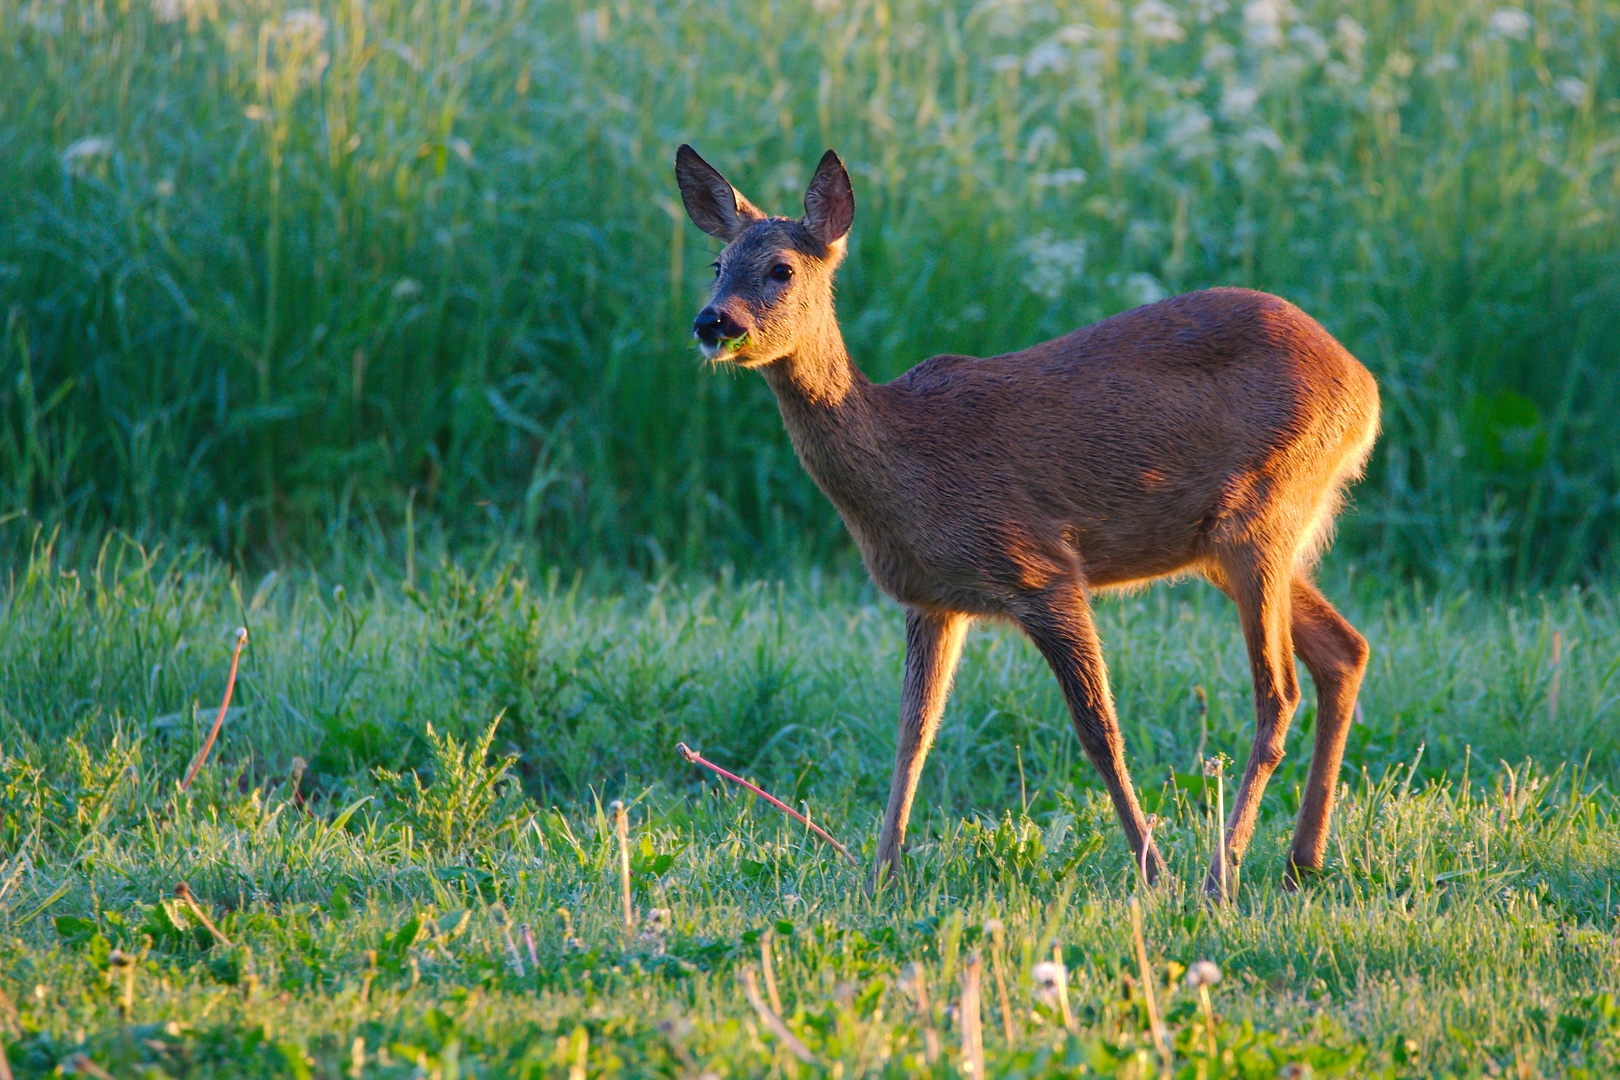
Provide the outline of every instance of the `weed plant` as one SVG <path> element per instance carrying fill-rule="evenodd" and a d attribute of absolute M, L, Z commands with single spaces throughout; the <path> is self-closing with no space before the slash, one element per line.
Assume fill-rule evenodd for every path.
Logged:
<path fill-rule="evenodd" d="M 1619 524 L 1620 297 L 1620 9 L 1605 3 L 1284 2 L 779 0 L 770 3 L 276 0 L 7 0 L 0 47 L 0 509 L 92 531 L 115 524 L 150 540 L 181 534 L 260 564 L 410 519 L 462 539 L 538 538 L 553 561 L 627 567 L 787 566 L 843 548 L 842 530 L 795 463 L 763 386 L 703 371 L 685 339 L 713 254 L 673 199 L 672 147 L 691 140 L 772 211 L 796 208 L 811 162 L 833 145 L 851 166 L 861 207 L 839 300 L 849 343 L 868 373 L 888 378 L 930 352 L 1005 352 L 1172 291 L 1234 283 L 1280 292 L 1322 319 L 1381 379 L 1386 430 L 1341 542 L 1377 570 L 1486 587 L 1581 580 L 1609 565 Z"/>
<path fill-rule="evenodd" d="M 1125 906 L 1137 896 L 1172 1076 L 1607 1076 L 1620 1069 L 1620 910 L 1616 610 L 1611 594 L 1573 590 L 1532 603 L 1333 587 L 1375 648 L 1324 873 L 1298 895 L 1283 891 L 1281 869 L 1313 719 L 1310 691 L 1230 908 L 1206 907 L 1199 890 L 1214 834 L 1214 799 L 1200 759 L 1245 753 L 1253 713 L 1236 617 L 1212 589 L 1160 588 L 1098 609 L 1134 771 L 1170 870 L 1166 887 L 1145 891 L 1038 654 L 1011 631 L 976 630 L 922 787 L 903 886 L 868 902 L 849 866 L 802 830 L 688 765 L 673 750 L 681 739 L 788 798 L 870 860 L 892 748 L 902 643 L 898 615 L 858 582 L 807 575 L 790 583 L 657 585 L 599 594 L 552 573 L 533 582 L 502 556 L 480 569 L 445 561 L 410 581 L 378 571 L 341 586 L 306 570 L 243 580 L 206 552 L 148 552 L 121 538 L 76 564 L 39 539 L 0 595 L 0 1039 L 14 1074 L 226 1076 L 966 1075 L 957 1007 L 969 952 L 981 955 L 987 1076 L 1160 1076 Z M 237 625 L 251 635 L 222 741 L 191 789 L 177 791 L 218 701 Z M 605 803 L 630 802 L 633 927 L 624 926 L 617 839 Z M 1182 976 L 1199 959 L 1220 967 L 1208 1014 Z M 217 930 L 209 932 L 174 889 L 183 880 Z M 1006 974 L 1008 1040 L 991 965 Z M 1043 981 L 1062 980 L 1074 1029 Z M 771 1031 L 768 1009 L 807 1057 Z"/>

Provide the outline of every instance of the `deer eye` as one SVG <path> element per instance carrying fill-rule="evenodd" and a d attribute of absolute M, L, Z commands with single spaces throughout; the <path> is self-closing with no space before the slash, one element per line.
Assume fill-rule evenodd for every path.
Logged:
<path fill-rule="evenodd" d="M 714 275 L 717 279 L 720 274 L 720 265 L 718 261 L 716 261 L 710 264 L 714 271 Z"/>
<path fill-rule="evenodd" d="M 783 263 L 778 263 L 771 268 L 769 275 L 772 280 L 779 282 L 787 282 L 793 277 L 793 268 L 787 264 Z"/>

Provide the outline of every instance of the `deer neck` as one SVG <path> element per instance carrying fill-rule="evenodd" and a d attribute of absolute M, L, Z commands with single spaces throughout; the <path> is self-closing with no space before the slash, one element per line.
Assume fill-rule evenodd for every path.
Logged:
<path fill-rule="evenodd" d="M 882 459 L 878 451 L 884 441 L 880 412 L 876 407 L 874 386 L 851 361 L 835 321 L 830 316 L 803 337 L 797 349 L 762 368 L 762 374 L 775 395 L 797 455 L 811 477 L 847 518 L 872 503 L 882 478 L 871 466 Z"/>

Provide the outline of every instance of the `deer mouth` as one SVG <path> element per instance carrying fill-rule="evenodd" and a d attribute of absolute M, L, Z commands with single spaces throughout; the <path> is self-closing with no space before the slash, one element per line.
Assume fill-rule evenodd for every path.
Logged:
<path fill-rule="evenodd" d="M 699 349 L 707 360 L 716 364 L 732 360 L 750 345 L 750 335 L 745 333 L 740 336 L 731 338 L 718 338 L 712 341 L 700 337 L 698 341 Z"/>

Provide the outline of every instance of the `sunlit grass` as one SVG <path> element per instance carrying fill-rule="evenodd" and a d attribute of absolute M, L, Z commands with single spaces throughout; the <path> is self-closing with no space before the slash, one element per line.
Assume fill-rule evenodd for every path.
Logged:
<path fill-rule="evenodd" d="M 1205 907 L 1200 888 L 1215 824 L 1196 756 L 1244 756 L 1252 709 L 1235 616 L 1212 589 L 1158 589 L 1098 610 L 1136 781 L 1156 813 L 1169 884 L 1143 892 L 1109 805 L 1076 748 L 1051 677 L 1021 638 L 993 628 L 975 632 L 920 794 L 903 885 L 871 902 L 859 874 L 803 830 L 686 764 L 673 748 L 684 740 L 802 807 L 869 860 L 892 752 L 901 645 L 899 615 L 857 581 L 697 582 L 600 593 L 497 557 L 490 567 L 425 566 L 415 587 L 377 567 L 341 585 L 304 571 L 241 580 L 204 555 L 147 554 L 116 538 L 77 571 L 39 541 L 0 597 L 0 1039 L 18 1075 L 44 1075 L 82 1055 L 116 1075 L 481 1075 L 656 1074 L 963 1075 L 959 1029 L 951 1016 L 970 949 L 991 960 L 985 919 L 1003 920 L 1013 1040 L 1007 1041 L 988 968 L 983 994 L 988 1075 L 1157 1076 L 1126 914 L 1129 897 L 1143 902 L 1147 952 L 1178 1076 L 1381 1075 L 1605 1076 L 1619 1066 L 1615 1004 L 1620 863 L 1614 600 L 1575 592 L 1526 604 L 1329 585 L 1375 649 L 1323 875 L 1299 895 L 1282 890 L 1282 865 L 1312 716 L 1303 709 L 1229 910 Z M 193 788 L 176 792 L 222 689 L 236 625 L 251 631 L 231 718 Z M 813 1059 L 801 1066 L 745 999 L 744 969 L 760 974 L 767 931 L 782 1018 Z M 610 798 L 630 802 L 633 933 L 625 932 Z M 1056 948 L 1066 970 L 1075 1035 L 1029 981 Z M 1182 972 L 1197 959 L 1216 963 L 1212 1032 Z M 180 880 L 205 904 L 224 945 L 172 896 Z"/>

